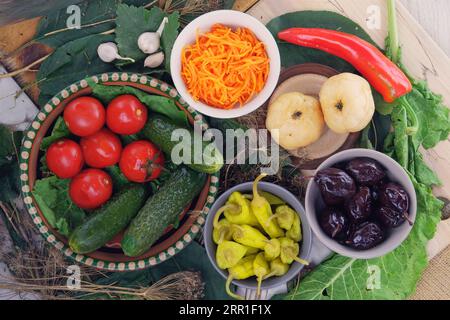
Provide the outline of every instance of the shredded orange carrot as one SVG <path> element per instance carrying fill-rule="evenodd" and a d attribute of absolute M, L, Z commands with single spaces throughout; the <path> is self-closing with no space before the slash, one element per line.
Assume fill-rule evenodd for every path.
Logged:
<path fill-rule="evenodd" d="M 250 100 L 264 88 L 269 72 L 270 62 L 264 44 L 258 40 L 248 28 L 238 28 L 234 31 L 230 28 L 216 23 L 207 34 L 197 35 L 195 43 L 184 48 L 182 54 L 182 76 L 188 90 L 195 100 L 220 109 L 230 109 L 238 106 L 242 106 Z"/>

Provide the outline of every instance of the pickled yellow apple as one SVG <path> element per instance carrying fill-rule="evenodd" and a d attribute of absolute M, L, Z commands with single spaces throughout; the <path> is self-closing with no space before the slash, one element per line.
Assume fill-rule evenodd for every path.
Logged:
<path fill-rule="evenodd" d="M 297 92 L 283 94 L 279 97 L 269 106 L 266 121 L 266 126 L 274 139 L 280 146 L 287 150 L 293 150 L 310 145 L 319 139 L 324 131 L 325 125 L 324 119 L 319 102 L 316 98 Z"/>
<path fill-rule="evenodd" d="M 343 73 L 332 77 L 327 80 L 322 87 L 320 93 L 320 102 L 327 126 L 333 131 L 340 134 L 358 132 L 364 129 L 370 123 L 375 111 L 375 105 L 370 86 L 367 80 L 357 75 L 349 73 Z"/>

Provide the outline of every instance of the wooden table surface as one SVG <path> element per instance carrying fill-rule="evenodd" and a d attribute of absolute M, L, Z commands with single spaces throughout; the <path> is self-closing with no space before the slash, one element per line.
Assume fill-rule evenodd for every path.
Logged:
<path fill-rule="evenodd" d="M 450 56 L 450 38 L 449 34 L 450 28 L 450 21 L 449 17 L 450 11 L 450 0 L 401 0 L 401 1 L 419 23 L 435 41 L 445 52 L 446 54 Z"/>
<path fill-rule="evenodd" d="M 450 38 L 448 35 L 450 28 L 450 21 L 447 16 L 450 11 L 450 0 L 399 0 L 426 31 L 431 37 L 443 50 L 450 57 Z M 450 73 L 450 68 L 445 62 L 441 68 L 443 73 L 439 82 L 439 74 L 432 74 L 430 78 L 433 87 L 439 88 L 443 91 L 447 91 L 449 87 L 450 81 L 448 77 Z M 14 30 L 21 35 L 17 40 L 18 43 L 32 34 L 36 22 L 32 23 L 24 23 L 17 26 L 20 30 Z M 429 248 L 430 258 L 434 256 L 448 245 L 448 241 L 432 241 Z M 407 24 L 400 33 L 412 32 L 418 36 L 418 41 L 423 40 L 425 36 L 422 32 L 410 24 Z M 445 61 L 444 55 L 434 50 L 429 58 L 431 62 L 441 61 Z M 440 227 L 440 236 L 450 234 L 450 223 Z M 5 46 L 11 49 L 11 42 L 7 43 L 0 42 L 0 49 L 5 49 Z M 327 2 L 331 3 L 343 1 L 345 0 L 317 0 L 317 2 Z M 450 102 L 450 94 L 446 93 L 446 102 Z M 446 150 L 443 154 L 448 155 L 447 144 L 442 148 Z M 419 57 L 427 54 L 419 50 Z M 369 3 L 377 3 L 383 0 L 374 0 Z M 428 48 L 426 45 L 430 40 L 424 39 L 425 47 Z M 446 178 L 449 170 L 447 166 L 445 173 Z M 445 180 L 446 184 L 450 183 L 450 178 Z M 411 61 L 407 61 L 411 66 L 415 66 Z M 380 43 L 384 36 L 377 39 Z M 0 33 L 0 39 L 6 35 Z M 239 1 L 246 1 L 251 2 L 251 0 L 236 0 Z M 270 1 L 275 0 L 261 0 L 261 2 Z M 419 73 L 417 68 L 414 73 Z M 402 23 L 405 17 L 401 17 Z M 355 1 L 359 5 L 360 1 Z M 304 1 L 296 0 L 295 1 L 303 2 Z M 306 0 L 304 2 L 312 2 Z M 357 21 L 362 23 L 363 21 Z"/>

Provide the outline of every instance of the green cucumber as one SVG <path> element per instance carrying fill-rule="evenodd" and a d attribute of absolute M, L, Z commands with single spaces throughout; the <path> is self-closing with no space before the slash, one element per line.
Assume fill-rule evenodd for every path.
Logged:
<path fill-rule="evenodd" d="M 205 184 L 207 178 L 206 174 L 194 171 L 184 166 L 180 166 L 162 186 L 158 192 L 148 199 L 144 206 L 133 220 L 126 231 L 121 244 L 123 252 L 128 256 L 133 257 L 141 255 L 149 249 L 160 237 L 168 226 L 173 223 L 184 209 L 201 191 Z"/>
<path fill-rule="evenodd" d="M 110 176 L 113 182 L 113 188 L 114 192 L 118 192 L 131 183 L 124 175 L 121 171 L 118 165 L 114 165 L 103 169 L 110 175 Z"/>
<path fill-rule="evenodd" d="M 134 184 L 126 187 L 119 192 L 103 206 L 92 213 L 88 219 L 81 225 L 74 230 L 69 239 L 69 245 L 74 252 L 82 254 L 91 252 L 100 248 L 117 235 L 120 231 L 124 229 L 135 216 L 145 203 L 148 194 L 145 186 Z"/>
<path fill-rule="evenodd" d="M 189 135 L 189 140 L 193 142 L 193 137 L 196 135 L 193 130 L 184 128 L 176 124 L 168 118 L 161 115 L 154 114 L 149 117 L 148 122 L 141 133 L 144 137 L 157 145 L 167 155 L 171 156 L 173 149 L 181 143 L 178 141 L 172 141 L 172 133 L 176 130 L 182 129 L 186 130 Z M 202 155 L 203 155 L 201 163 L 197 163 L 200 161 L 194 161 L 195 144 L 190 142 L 190 160 L 186 161 L 185 165 L 196 171 L 212 174 L 217 172 L 222 168 L 224 161 L 223 156 L 219 150 L 215 146 L 213 142 L 202 141 Z"/>

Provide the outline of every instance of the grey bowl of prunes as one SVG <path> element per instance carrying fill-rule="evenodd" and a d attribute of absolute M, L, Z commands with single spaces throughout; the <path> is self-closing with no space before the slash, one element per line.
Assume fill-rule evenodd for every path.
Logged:
<path fill-rule="evenodd" d="M 416 216 L 417 205 L 415 189 L 407 173 L 396 161 L 384 154 L 376 151 L 365 149 L 350 149 L 334 155 L 321 164 L 314 177 L 309 183 L 306 194 L 306 214 L 313 232 L 322 243 L 332 250 L 344 256 L 360 259 L 369 259 L 383 256 L 397 248 L 408 236 L 413 226 Z"/>

